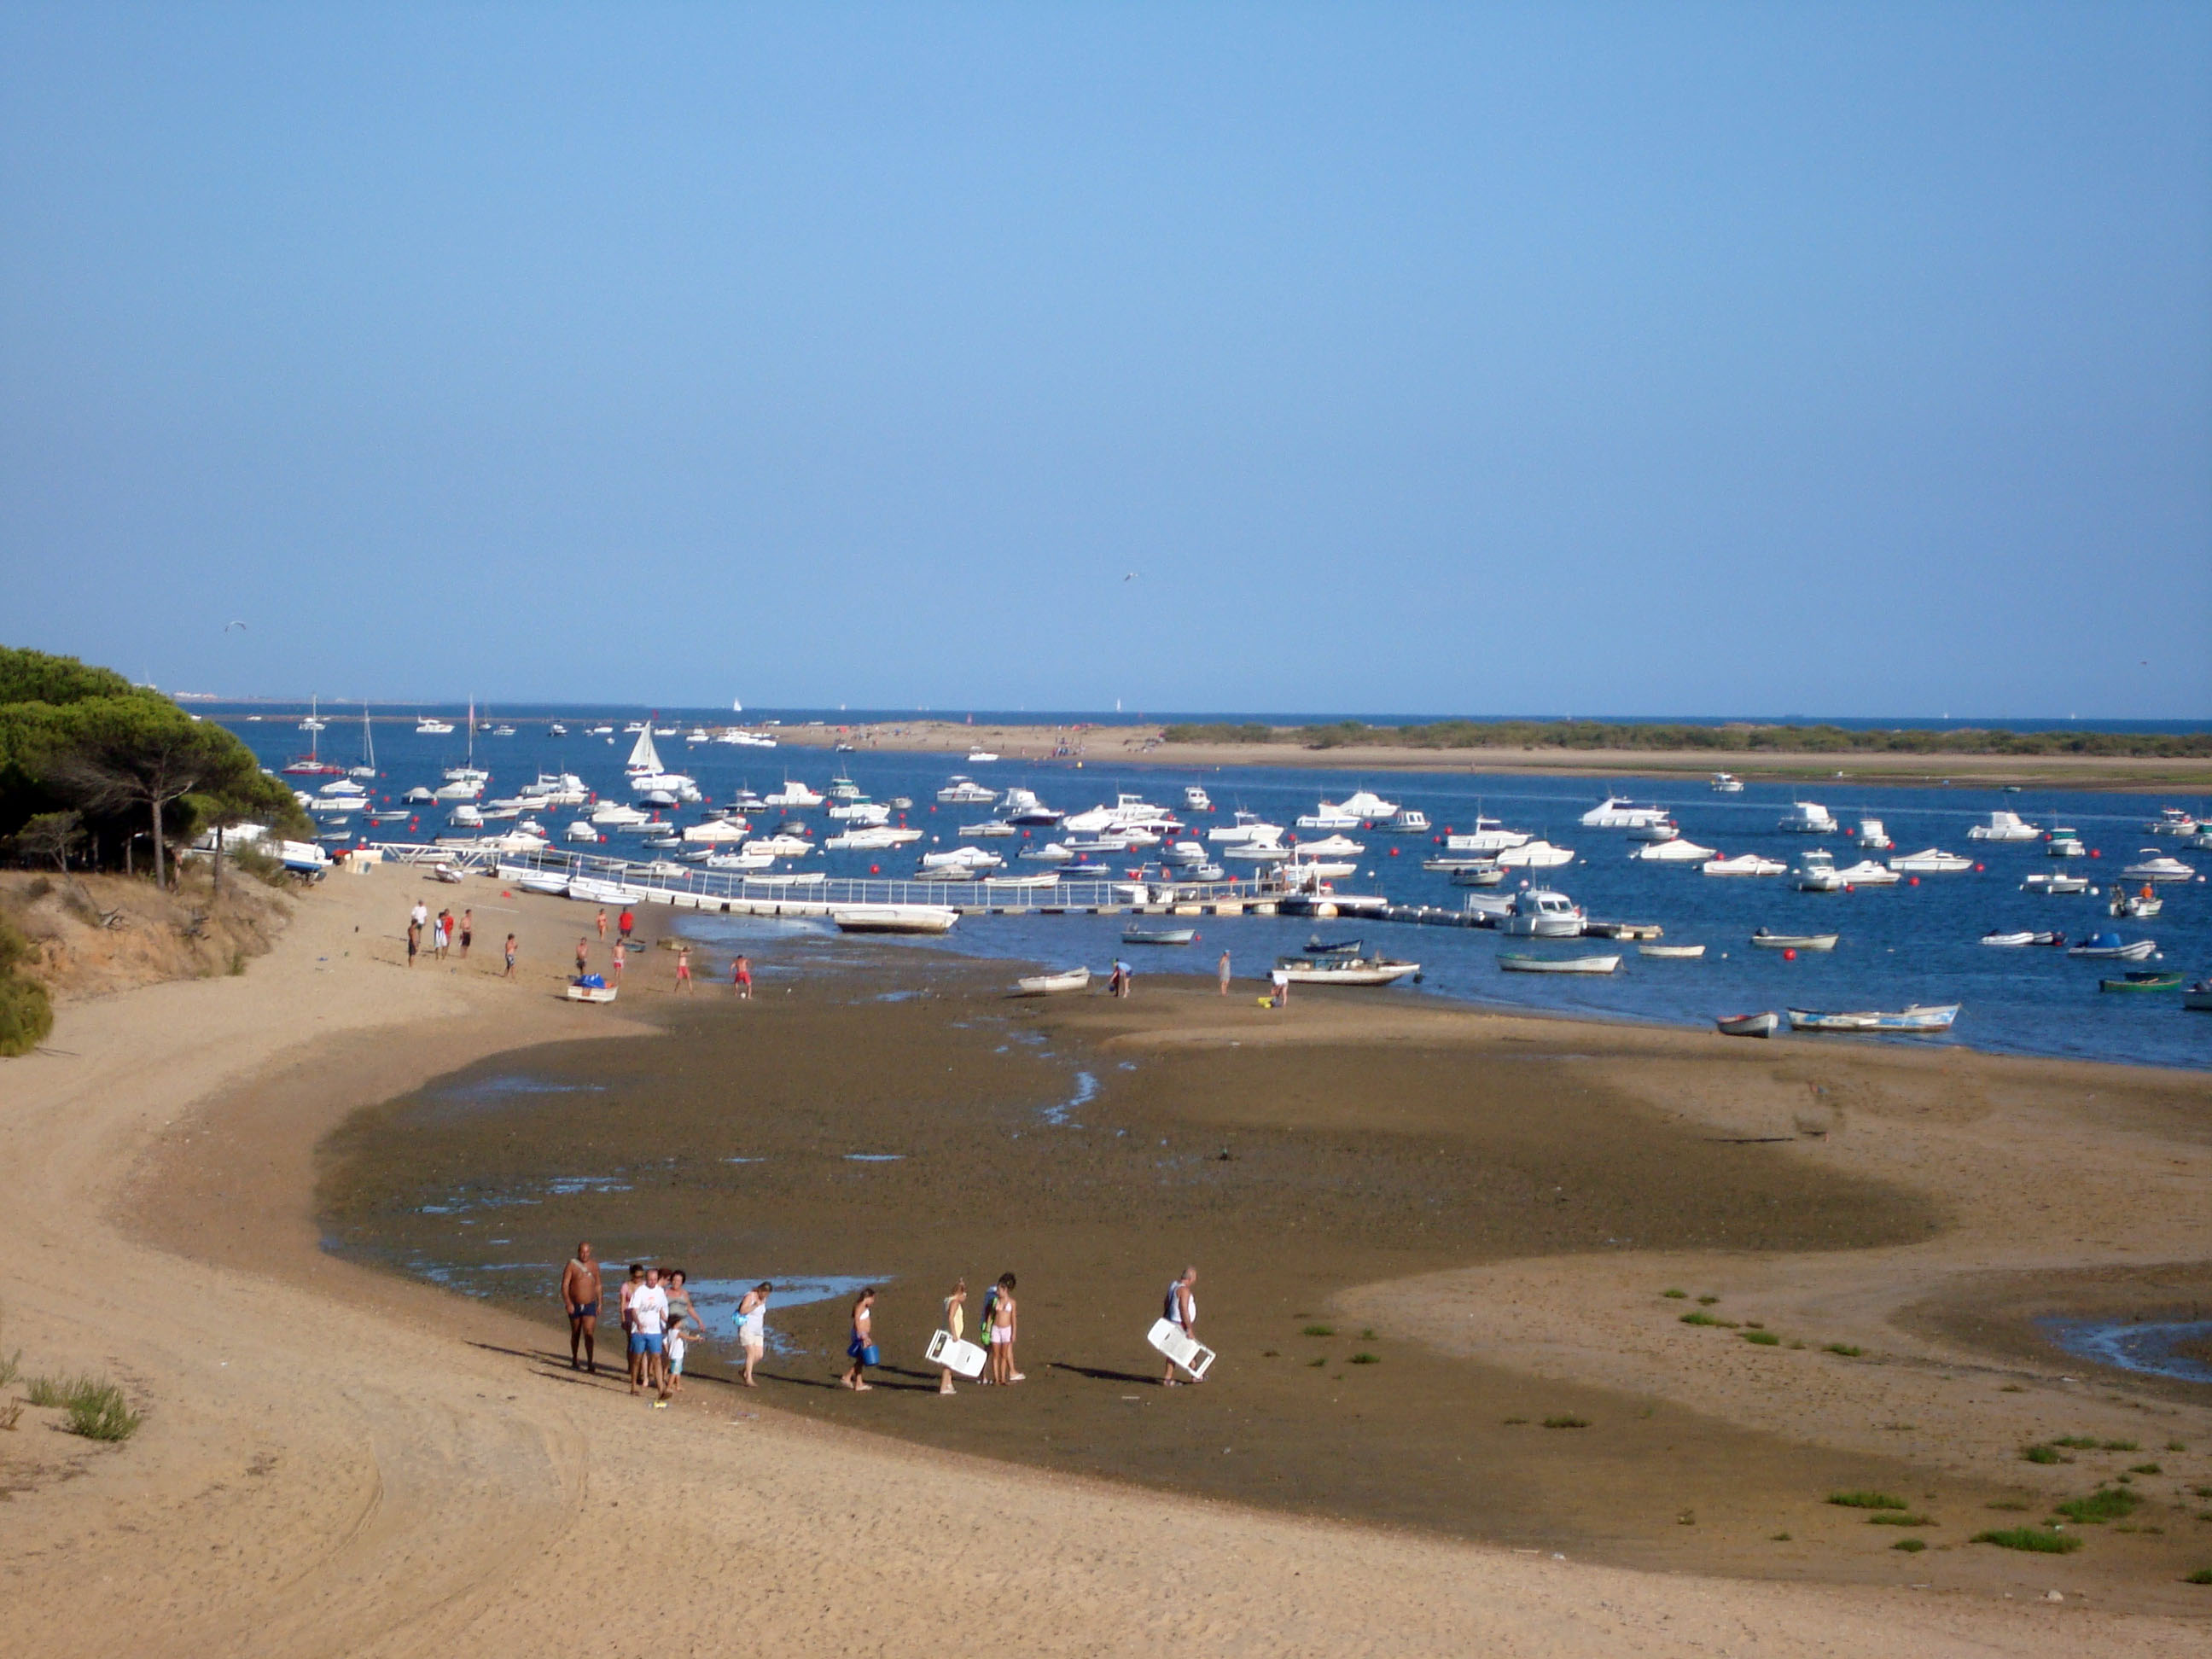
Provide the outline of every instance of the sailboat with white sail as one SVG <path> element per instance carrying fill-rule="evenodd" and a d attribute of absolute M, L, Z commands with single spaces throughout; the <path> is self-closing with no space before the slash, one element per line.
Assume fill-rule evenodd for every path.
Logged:
<path fill-rule="evenodd" d="M 640 727 L 626 765 L 633 794 L 641 794 L 658 790 L 669 792 L 680 800 L 696 802 L 702 799 L 696 780 L 687 775 L 667 770 L 658 751 L 649 724 Z"/>

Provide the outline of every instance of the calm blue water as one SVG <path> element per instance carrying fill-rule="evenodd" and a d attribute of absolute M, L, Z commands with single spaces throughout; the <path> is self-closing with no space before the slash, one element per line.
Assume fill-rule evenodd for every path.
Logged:
<path fill-rule="evenodd" d="M 951 757 L 744 749 L 660 739 L 665 761 L 695 775 L 712 799 L 745 786 L 768 793 L 789 774 L 820 790 L 842 769 L 873 797 L 912 796 L 912 819 L 949 846 L 983 811 L 932 804 L 951 771 L 974 769 L 992 788 L 1025 783 L 1054 806 L 1078 811 L 1128 788 L 1174 809 L 1187 782 L 1206 786 L 1221 814 L 1244 805 L 1282 823 L 1360 785 L 1425 811 L 1439 830 L 1483 812 L 1577 850 L 1576 862 L 1544 878 L 1599 918 L 1659 921 L 1668 941 L 1708 944 L 1703 962 L 1645 961 L 1628 945 L 1620 973 L 1607 979 L 1502 975 L 1495 933 L 1380 924 L 1322 924 L 1329 938 L 1357 936 L 1425 966 L 1422 987 L 1377 994 L 1427 994 L 1564 1012 L 1703 1024 L 1717 1014 L 1789 1006 L 1849 1008 L 1958 1001 L 1965 1006 L 1952 1040 L 1993 1050 L 2195 1067 L 2212 1066 L 2212 1015 L 2182 1012 L 2179 994 L 2100 994 L 2098 977 L 2120 970 L 2045 949 L 2001 951 L 1978 944 L 1989 931 L 2055 928 L 2075 938 L 2102 927 L 2159 941 L 2158 965 L 2212 975 L 2212 884 L 2166 885 L 2164 916 L 2145 924 L 2110 920 L 2098 898 L 2041 898 L 2019 890 L 2024 874 L 2062 866 L 2034 844 L 1969 843 L 1966 829 L 1996 807 L 2074 827 L 2101 859 L 2075 862 L 2100 884 L 2153 841 L 2141 828 L 2165 804 L 2212 815 L 2212 799 L 2061 792 L 1751 784 L 1741 796 L 1715 796 L 1701 783 L 1239 768 L 1202 773 L 1098 758 L 1087 764 L 1013 762 L 965 769 Z M 1848 828 L 1863 814 L 1882 817 L 1900 853 L 1935 844 L 1982 860 L 1983 872 L 1920 878 L 1918 885 L 1832 895 L 1798 894 L 1778 878 L 1717 879 L 1687 868 L 1631 863 L 1622 833 L 1581 829 L 1577 819 L 1609 789 L 1672 809 L 1686 837 L 1730 854 L 1753 850 L 1792 863 L 1810 842 L 1774 827 L 1794 795 L 1820 799 Z M 1239 973 L 1255 973 L 1305 941 L 1316 925 L 1291 919 L 1203 920 L 1194 948 L 1123 947 L 1117 919 L 1033 916 L 964 919 L 942 950 L 1102 969 L 1118 954 L 1143 971 L 1208 972 L 1219 949 L 1231 948 Z M 571 770 L 622 799 L 630 737 L 554 738 L 527 725 L 512 739 L 477 736 L 477 759 L 494 773 L 489 795 L 509 793 L 543 770 Z M 1464 892 L 1419 866 L 1429 840 L 1361 831 L 1361 875 L 1337 885 L 1407 902 L 1457 906 Z M 386 724 L 376 731 L 381 791 L 394 796 L 460 759 L 464 742 Z M 1790 962 L 1745 944 L 1759 925 L 1780 932 L 1839 931 L 1838 950 Z M 809 930 L 699 921 L 701 937 L 738 939 L 770 969 L 782 939 L 799 947 Z M 817 854 L 802 864 L 837 875 L 911 875 L 912 850 L 902 854 Z M 306 745 L 289 723 L 234 724 L 265 761 L 277 763 Z M 325 755 L 349 764 L 359 752 L 359 728 L 336 720 L 324 734 Z M 2212 873 L 2212 857 L 2160 837 L 2159 848 Z M 1850 837 L 1825 841 L 1841 865 L 1858 858 Z M 574 813 L 543 815 L 556 835 Z M 418 833 L 427 839 L 441 818 L 426 815 Z"/>

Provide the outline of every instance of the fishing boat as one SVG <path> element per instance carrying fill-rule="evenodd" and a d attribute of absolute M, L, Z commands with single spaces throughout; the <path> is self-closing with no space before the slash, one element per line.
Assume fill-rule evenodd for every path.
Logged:
<path fill-rule="evenodd" d="M 1586 915 L 1563 893 L 1543 888 L 1526 888 L 1514 895 L 1510 907 L 1498 921 L 1498 930 L 1514 937 L 1565 938 L 1580 937 Z"/>
<path fill-rule="evenodd" d="M 2162 913 L 2164 902 L 2148 884 L 2140 893 L 2130 894 L 2116 884 L 2112 890 L 2107 908 L 2110 915 L 2141 920 L 2154 919 Z"/>
<path fill-rule="evenodd" d="M 1812 892 L 1833 892 L 1842 890 L 1848 884 L 1834 866 L 1832 856 L 1824 849 L 1809 849 L 1802 855 L 1799 867 L 1790 873 L 1790 884 L 1796 890 Z"/>
<path fill-rule="evenodd" d="M 1628 854 L 1629 859 L 1635 861 L 1666 863 L 1704 863 L 1717 856 L 1716 849 L 1700 845 L 1678 836 L 1673 839 L 1647 843 Z"/>
<path fill-rule="evenodd" d="M 1739 793 L 1743 792 L 1745 787 L 1742 780 L 1728 772 L 1717 772 L 1711 776 L 1710 787 L 1712 792 L 1719 793 Z"/>
<path fill-rule="evenodd" d="M 1609 795 L 1602 803 L 1583 813 L 1579 821 L 1583 827 L 1629 830 L 1640 829 L 1667 818 L 1667 810 L 1658 805 L 1638 805 L 1626 798 Z"/>
<path fill-rule="evenodd" d="M 1658 844 L 1671 842 L 1680 836 L 1680 826 L 1670 817 L 1662 817 L 1632 828 L 1627 833 L 1627 838 L 1633 842 Z"/>
<path fill-rule="evenodd" d="M 2087 891 L 2090 884 L 2087 877 L 2059 872 L 2030 874 L 2021 884 L 2023 890 L 2051 896 L 2078 895 Z"/>
<path fill-rule="evenodd" d="M 839 906 L 830 908 L 832 922 L 842 932 L 861 933 L 945 934 L 958 921 L 958 911 L 944 905 L 888 903 Z"/>
<path fill-rule="evenodd" d="M 979 784 L 965 775 L 954 775 L 945 786 L 936 792 L 936 799 L 942 804 L 965 805 L 989 805 L 998 799 L 997 793 Z"/>
<path fill-rule="evenodd" d="M 1877 817 L 1862 817 L 1856 826 L 1856 837 L 1862 848 L 1876 851 L 1886 851 L 1893 848 L 1894 843 L 1887 832 L 1883 821 Z"/>
<path fill-rule="evenodd" d="M 1499 866 L 1512 868 L 1548 869 L 1562 867 L 1574 860 L 1575 854 L 1571 848 L 1555 847 L 1544 839 L 1523 839 L 1516 844 L 1502 848 L 1495 855 Z"/>
<path fill-rule="evenodd" d="M 1465 887 L 1494 887 L 1503 883 L 1508 872 L 1494 862 L 1486 860 L 1480 863 L 1467 864 L 1453 868 L 1449 878 L 1452 884 Z"/>
<path fill-rule="evenodd" d="M 1773 933 L 1762 926 L 1751 935 L 1748 942 L 1754 947 L 1771 950 L 1793 950 L 1820 952 L 1832 951 L 1840 935 L 1833 933 L 1800 935 Z"/>
<path fill-rule="evenodd" d="M 2040 833 L 2036 827 L 2009 811 L 1997 810 L 1990 812 L 1985 821 L 1971 826 L 1966 832 L 1968 840 L 2008 842 L 2027 842 L 2038 839 Z"/>
<path fill-rule="evenodd" d="M 1776 1012 L 1767 1012 L 1719 1017 L 1716 1020 L 1717 1028 L 1724 1036 L 1771 1038 L 1781 1024 L 1781 1017 Z"/>
<path fill-rule="evenodd" d="M 1087 988 L 1091 979 L 1091 972 L 1086 965 L 1072 969 L 1019 978 L 1016 982 L 1018 990 L 1024 995 L 1040 995 L 1080 991 Z"/>
<path fill-rule="evenodd" d="M 1933 846 L 1918 852 L 1891 859 L 1887 862 L 1892 871 L 1903 874 L 1954 873 L 1972 870 L 1973 860 L 1964 856 L 1950 854 Z"/>
<path fill-rule="evenodd" d="M 2150 957 L 2156 949 L 2155 940 L 2147 938 L 2124 943 L 2118 933 L 2109 931 L 2100 931 L 2068 948 L 2069 957 L 2087 959 L 2142 961 Z"/>
<path fill-rule="evenodd" d="M 1832 835 L 1838 832 L 1838 823 L 1822 804 L 1807 801 L 1792 801 L 1789 811 L 1778 823 L 1778 830 L 1785 832 L 1824 835 Z"/>
<path fill-rule="evenodd" d="M 1339 985 L 1361 987 L 1385 986 L 1419 975 L 1420 963 L 1388 959 L 1378 953 L 1371 957 L 1342 956 L 1307 957 L 1303 955 L 1278 957 L 1274 969 L 1292 983 Z"/>
<path fill-rule="evenodd" d="M 1622 959 L 1620 954 L 1591 955 L 1567 957 L 1535 956 L 1508 952 L 1501 954 L 1498 961 L 1501 971 L 1531 973 L 1590 975 L 1611 975 L 1616 971 Z"/>
<path fill-rule="evenodd" d="M 1704 945 L 1641 943 L 1637 946 L 1639 956 L 1656 959 L 1692 960 L 1703 958 L 1707 947 Z"/>
<path fill-rule="evenodd" d="M 2065 934 L 2051 932 L 2023 930 L 2015 932 L 1996 933 L 1984 935 L 1979 942 L 1985 946 L 2008 948 L 2039 946 L 2063 947 L 2067 942 Z"/>
<path fill-rule="evenodd" d="M 1196 785 L 1186 785 L 1183 790 L 1184 810 L 1194 812 L 1209 812 L 1213 810 L 1210 797 L 1203 787 Z"/>
<path fill-rule="evenodd" d="M 1428 833 L 1431 827 L 1430 821 L 1424 811 L 1412 806 L 1401 806 L 1399 811 L 1377 827 L 1396 833 Z"/>
<path fill-rule="evenodd" d="M 1828 1012 L 1790 1009 L 1789 1018 L 1792 1030 L 1835 1032 L 1877 1032 L 1930 1035 L 1949 1030 L 1960 1010 L 1960 1005 L 1914 1006 L 1896 1012 L 1875 1011 Z"/>
<path fill-rule="evenodd" d="M 2179 989 L 2183 984 L 2184 975 L 2179 970 L 2133 970 L 2118 978 L 2106 977 L 2100 980 L 2100 992 L 2146 992 Z"/>
<path fill-rule="evenodd" d="M 799 781 L 786 780 L 781 789 L 763 797 L 765 806 L 791 810 L 811 809 L 823 805 L 825 798 Z"/>
<path fill-rule="evenodd" d="M 2144 828 L 2152 834 L 2185 837 L 2192 836 L 2199 831 L 2199 821 L 2181 809 L 2168 806 L 2162 809 L 2158 817 L 2147 823 Z"/>
<path fill-rule="evenodd" d="M 1134 945 L 1170 946 L 1188 945 L 1197 938 L 1196 930 L 1189 928 L 1149 928 L 1133 925 L 1123 929 L 1122 939 L 1125 944 Z"/>
<path fill-rule="evenodd" d="M 1781 862 L 1753 854 L 1745 854 L 1732 857 L 1717 857 L 1708 860 L 1700 866 L 1703 874 L 1718 877 L 1758 877 L 1778 876 L 1785 873 L 1787 866 Z"/>
<path fill-rule="evenodd" d="M 1279 842 L 1284 833 L 1284 826 L 1267 822 L 1255 813 L 1241 808 L 1234 811 L 1231 824 L 1214 826 L 1206 831 L 1206 841 L 1224 848 L 1258 842 L 1271 843 Z"/>
<path fill-rule="evenodd" d="M 2048 833 L 2048 842 L 2045 848 L 2046 855 L 2056 858 L 2070 858 L 2085 856 L 2086 849 L 2076 831 L 2069 827 L 2055 826 Z"/>
<path fill-rule="evenodd" d="M 2195 869 L 2170 856 L 2162 855 L 2153 847 L 2140 849 L 2137 861 L 2124 867 L 2121 874 L 2127 879 L 2162 883 L 2191 880 L 2197 875 Z"/>

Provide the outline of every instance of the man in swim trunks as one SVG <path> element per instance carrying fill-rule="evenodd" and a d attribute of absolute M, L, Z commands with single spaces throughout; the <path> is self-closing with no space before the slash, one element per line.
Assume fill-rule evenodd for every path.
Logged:
<path fill-rule="evenodd" d="M 741 999 L 750 1000 L 752 994 L 752 977 L 748 957 L 739 954 L 732 963 L 732 982 L 734 994 Z"/>
<path fill-rule="evenodd" d="M 600 1295 L 599 1269 L 592 1244 L 587 1241 L 580 1243 L 575 1255 L 567 1266 L 562 1278 L 561 1294 L 570 1327 L 572 1369 L 579 1369 L 580 1350 L 584 1364 L 581 1367 L 596 1374 L 595 1340 Z"/>
<path fill-rule="evenodd" d="M 668 1299 L 661 1286 L 659 1267 L 647 1267 L 643 1283 L 629 1297 L 628 1314 L 630 1328 L 629 1347 L 631 1364 L 631 1395 L 638 1394 L 641 1385 L 659 1394 L 663 1404 L 666 1396 L 665 1332 L 668 1314 Z"/>

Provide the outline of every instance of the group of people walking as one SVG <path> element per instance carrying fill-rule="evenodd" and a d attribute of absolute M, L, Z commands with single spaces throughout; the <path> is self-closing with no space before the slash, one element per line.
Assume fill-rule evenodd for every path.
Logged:
<path fill-rule="evenodd" d="M 631 1395 L 651 1393 L 658 1409 L 680 1391 L 688 1345 L 708 1335 L 689 1291 L 686 1271 L 632 1261 L 620 1286 L 617 1308 Z M 563 1269 L 559 1292 L 569 1327 L 572 1368 L 597 1373 L 596 1343 L 603 1293 L 603 1267 L 586 1240 Z M 1027 1380 L 1015 1361 L 1020 1321 L 1016 1275 L 1008 1271 L 987 1287 L 979 1314 L 986 1354 L 978 1381 L 984 1386 L 1010 1386 Z M 873 1329 L 878 1288 L 869 1285 L 855 1294 L 848 1311 L 848 1364 L 838 1384 L 854 1392 L 873 1391 L 866 1373 L 882 1363 Z M 763 1280 L 744 1293 L 734 1313 L 734 1334 L 743 1355 L 742 1387 L 758 1387 L 755 1370 L 765 1352 L 765 1319 L 774 1294 L 773 1281 Z M 1190 1266 L 1168 1288 L 1162 1316 L 1195 1342 L 1197 1268 Z M 941 1330 L 952 1344 L 964 1344 L 969 1289 L 963 1276 L 941 1301 Z M 938 1393 L 954 1395 L 956 1366 L 943 1354 Z M 1175 1362 L 1168 1361 L 1162 1385 L 1178 1386 Z"/>
<path fill-rule="evenodd" d="M 433 917 L 425 901 L 418 897 L 410 913 L 406 931 L 406 962 L 410 969 L 426 948 L 438 960 L 447 960 L 449 951 L 457 947 L 460 960 L 469 959 L 473 940 L 473 909 L 465 907 L 457 919 L 448 908 L 443 907 Z M 516 934 L 509 932 L 505 939 L 503 977 L 514 978 L 519 950 Z"/>

